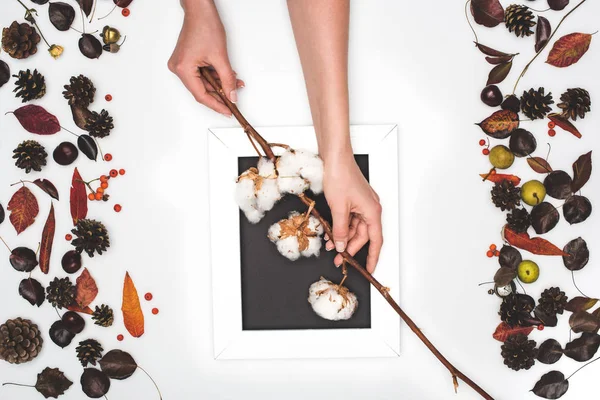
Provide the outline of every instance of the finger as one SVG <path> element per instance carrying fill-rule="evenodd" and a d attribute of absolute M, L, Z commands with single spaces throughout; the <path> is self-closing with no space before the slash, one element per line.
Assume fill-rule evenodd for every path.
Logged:
<path fill-rule="evenodd" d="M 239 90 L 239 88 L 244 88 L 245 86 L 245 82 L 243 80 L 237 79 L 236 86 Z"/>
<path fill-rule="evenodd" d="M 224 59 L 216 63 L 213 63 L 214 68 L 218 74 L 221 81 L 222 88 L 224 92 L 227 97 L 231 102 L 235 103 L 237 102 L 236 81 L 237 83 L 236 74 L 232 69 L 228 59 L 225 57 Z"/>
<path fill-rule="evenodd" d="M 349 210 L 346 205 L 342 205 L 332 209 L 333 225 L 333 239 L 336 251 L 341 252 L 345 250 L 348 239 L 349 230 L 350 214 Z"/>
<path fill-rule="evenodd" d="M 361 221 L 358 226 L 356 234 L 348 243 L 346 251 L 352 256 L 353 256 L 365 246 L 369 239 L 368 234 L 367 226 L 365 222 Z M 341 254 L 338 254 L 334 259 L 334 264 L 337 268 L 342 264 L 343 258 Z"/>
<path fill-rule="evenodd" d="M 361 222 L 361 218 L 357 215 L 353 215 L 351 218 L 348 237 L 348 242 L 350 242 L 355 235 L 357 231 L 357 228 L 360 222 Z"/>
<path fill-rule="evenodd" d="M 224 104 L 219 102 L 208 93 L 200 77 L 190 73 L 179 77 L 185 86 L 192 94 L 198 102 L 224 115 L 228 116 L 232 115 L 230 111 Z"/>
<path fill-rule="evenodd" d="M 379 257 L 383 243 L 383 238 L 381 220 L 380 215 L 379 217 L 366 221 L 369 239 L 369 247 L 367 259 L 367 268 L 368 272 L 372 273 L 374 272 L 379 259 Z"/>

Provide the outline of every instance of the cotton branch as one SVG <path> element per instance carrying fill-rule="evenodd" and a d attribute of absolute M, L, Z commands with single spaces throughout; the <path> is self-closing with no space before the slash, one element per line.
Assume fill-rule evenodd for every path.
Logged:
<path fill-rule="evenodd" d="M 396 302 L 389 293 L 389 289 L 384 286 L 379 282 L 357 261 L 347 252 L 345 251 L 341 254 L 346 264 L 348 264 L 358 271 L 371 285 L 373 285 L 409 327 L 442 364 L 446 367 L 451 374 L 455 391 L 458 386 L 458 379 L 462 380 L 485 399 L 490 400 L 495 400 L 490 395 L 448 361 L 422 332 L 414 322 L 402 309 Z M 200 68 L 201 75 L 214 87 L 218 95 L 240 123 L 249 137 L 257 141 L 268 158 L 275 162 L 275 157 L 270 145 L 248 122 L 243 116 L 235 104 L 231 103 L 225 95 L 221 87 L 206 68 Z M 329 237 L 333 237 L 331 226 L 320 214 L 314 207 L 314 201 L 302 193 L 296 196 L 308 207 L 311 214 L 320 221 L 323 227 L 325 232 Z M 272 144 L 274 145 L 281 146 L 281 144 Z"/>

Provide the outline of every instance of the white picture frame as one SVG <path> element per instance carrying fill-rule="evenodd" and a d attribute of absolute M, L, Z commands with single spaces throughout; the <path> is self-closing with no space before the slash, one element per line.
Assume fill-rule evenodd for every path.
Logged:
<path fill-rule="evenodd" d="M 214 343 L 214 358 L 220 360 L 246 359 L 396 357 L 400 354 L 400 319 L 377 290 L 371 286 L 371 327 L 362 329 L 242 330 L 242 307 L 240 249 L 239 240 L 222 240 L 235 232 L 239 232 L 240 214 L 234 199 L 235 181 L 238 174 L 238 158 L 257 155 L 241 127 L 220 129 L 209 129 L 208 147 L 211 255 Z M 351 141 L 355 154 L 368 154 L 370 183 L 379 195 L 383 209 L 383 232 L 385 241 L 375 276 L 382 284 L 389 286 L 391 295 L 397 299 L 399 283 L 399 210 L 398 161 L 398 131 L 396 125 L 351 126 Z M 292 148 L 318 151 L 313 127 L 280 127 L 256 128 L 267 141 L 289 144 Z M 321 344 L 336 342 L 336 347 L 327 348 Z"/>

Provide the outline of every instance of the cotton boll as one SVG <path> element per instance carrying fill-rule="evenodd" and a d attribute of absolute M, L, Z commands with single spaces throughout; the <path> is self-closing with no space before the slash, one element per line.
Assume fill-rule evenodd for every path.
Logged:
<path fill-rule="evenodd" d="M 346 320 L 352 317 L 358 306 L 358 301 L 355 295 L 345 287 L 341 287 L 322 277 L 321 279 L 310 286 L 308 300 L 312 307 L 314 312 L 322 318 L 335 321 L 340 320 Z"/>
<path fill-rule="evenodd" d="M 318 236 L 320 236 L 324 233 L 324 229 L 322 225 L 319 220 L 315 217 L 311 215 L 309 218 L 308 227 L 311 231 L 315 232 Z"/>
<path fill-rule="evenodd" d="M 274 162 L 273 162 L 268 159 L 264 157 L 263 157 L 259 159 L 257 166 L 258 171 L 261 176 L 267 178 L 272 178 L 276 177 L 275 165 Z"/>
<path fill-rule="evenodd" d="M 281 194 L 276 179 L 264 179 L 261 184 L 259 189 L 256 194 L 256 201 L 258 208 L 263 211 L 267 211 L 271 210 L 278 200 L 279 201 L 281 198 Z"/>
<path fill-rule="evenodd" d="M 235 198 L 236 202 L 240 208 L 245 214 L 248 220 L 252 223 L 256 223 L 260 221 L 264 215 L 262 211 L 258 209 L 254 188 L 254 181 L 248 178 L 240 178 L 236 185 Z"/>
<path fill-rule="evenodd" d="M 272 242 L 276 242 L 280 237 L 281 229 L 281 225 L 277 222 L 270 226 L 269 230 L 268 231 L 268 237 Z"/>
<path fill-rule="evenodd" d="M 305 257 L 309 257 L 313 256 L 317 257 L 320 255 L 320 251 L 322 244 L 321 238 L 319 237 L 311 237 L 308 239 L 309 243 L 308 247 L 303 251 L 302 250 L 301 255 Z"/>
<path fill-rule="evenodd" d="M 278 251 L 284 256 L 292 261 L 297 260 L 300 256 L 299 246 L 297 237 L 291 236 L 284 239 L 278 240 L 276 243 Z"/>
<path fill-rule="evenodd" d="M 295 151 L 291 150 L 287 150 L 278 158 L 277 165 L 277 170 L 280 176 L 298 176 L 300 169 L 302 166 L 301 162 L 302 160 L 298 158 Z"/>
<path fill-rule="evenodd" d="M 298 194 L 302 193 L 308 189 L 309 185 L 307 181 L 302 178 L 298 176 L 285 176 L 280 174 L 278 181 L 278 186 L 281 193 L 285 193 Z"/>
<path fill-rule="evenodd" d="M 251 208 L 245 209 L 241 208 L 250 223 L 255 224 L 259 222 L 263 218 L 265 214 L 261 211 L 255 208 Z"/>

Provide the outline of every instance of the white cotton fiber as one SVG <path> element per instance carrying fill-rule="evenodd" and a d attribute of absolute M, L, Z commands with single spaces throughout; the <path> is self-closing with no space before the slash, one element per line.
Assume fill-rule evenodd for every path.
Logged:
<path fill-rule="evenodd" d="M 317 235 L 321 236 L 324 232 L 324 229 L 322 225 L 319 220 L 315 217 L 311 215 L 309 218 L 308 227 L 310 230 L 314 231 Z"/>
<path fill-rule="evenodd" d="M 320 224 L 318 219 L 310 215 L 306 224 L 305 214 L 301 214 L 295 211 L 289 213 L 288 218 L 280 220 L 271 226 L 268 231 L 268 237 L 272 242 L 276 244 L 278 251 L 284 256 L 293 261 L 299 258 L 301 255 L 305 257 L 315 256 L 319 255 L 322 243 L 321 236 L 323 233 L 323 228 Z M 308 244 L 307 248 L 300 250 L 301 245 L 305 246 Z"/>
<path fill-rule="evenodd" d="M 309 186 L 308 182 L 302 178 L 298 176 L 284 176 L 280 175 L 278 179 L 278 186 L 281 193 L 300 194 L 307 190 Z"/>
<path fill-rule="evenodd" d="M 258 171 L 261 176 L 267 178 L 273 178 L 276 176 L 275 169 L 275 164 L 271 161 L 268 159 L 264 157 L 263 157 L 259 159 L 257 166 Z"/>
<path fill-rule="evenodd" d="M 346 288 L 341 287 L 322 277 L 320 280 L 312 284 L 309 289 L 309 295 L 308 300 L 312 307 L 314 312 L 322 318 L 335 321 L 340 320 L 346 320 L 352 317 L 358 306 L 358 301 L 355 295 Z"/>
<path fill-rule="evenodd" d="M 260 185 L 260 189 L 256 192 L 256 196 L 257 204 L 258 208 L 263 211 L 270 211 L 276 203 L 278 201 L 281 199 L 281 194 L 276 179 L 264 179 Z"/>
<path fill-rule="evenodd" d="M 292 261 L 297 260 L 300 256 L 299 246 L 297 237 L 291 236 L 284 239 L 278 240 L 276 243 L 278 251 L 284 256 Z"/>
<path fill-rule="evenodd" d="M 305 257 L 309 257 L 313 256 L 317 257 L 320 255 L 320 251 L 322 243 L 321 238 L 319 237 L 311 237 L 307 240 L 309 240 L 309 244 L 307 248 L 301 252 L 302 256 Z"/>
<path fill-rule="evenodd" d="M 282 154 L 277 163 L 277 168 L 279 175 L 279 186 L 281 191 L 285 193 L 300 194 L 310 187 L 313 192 L 317 194 L 323 192 L 323 163 L 319 156 L 311 152 L 304 150 L 288 150 Z M 299 181 L 289 181 L 293 177 L 301 177 L 304 181 L 306 185 L 300 185 Z"/>

